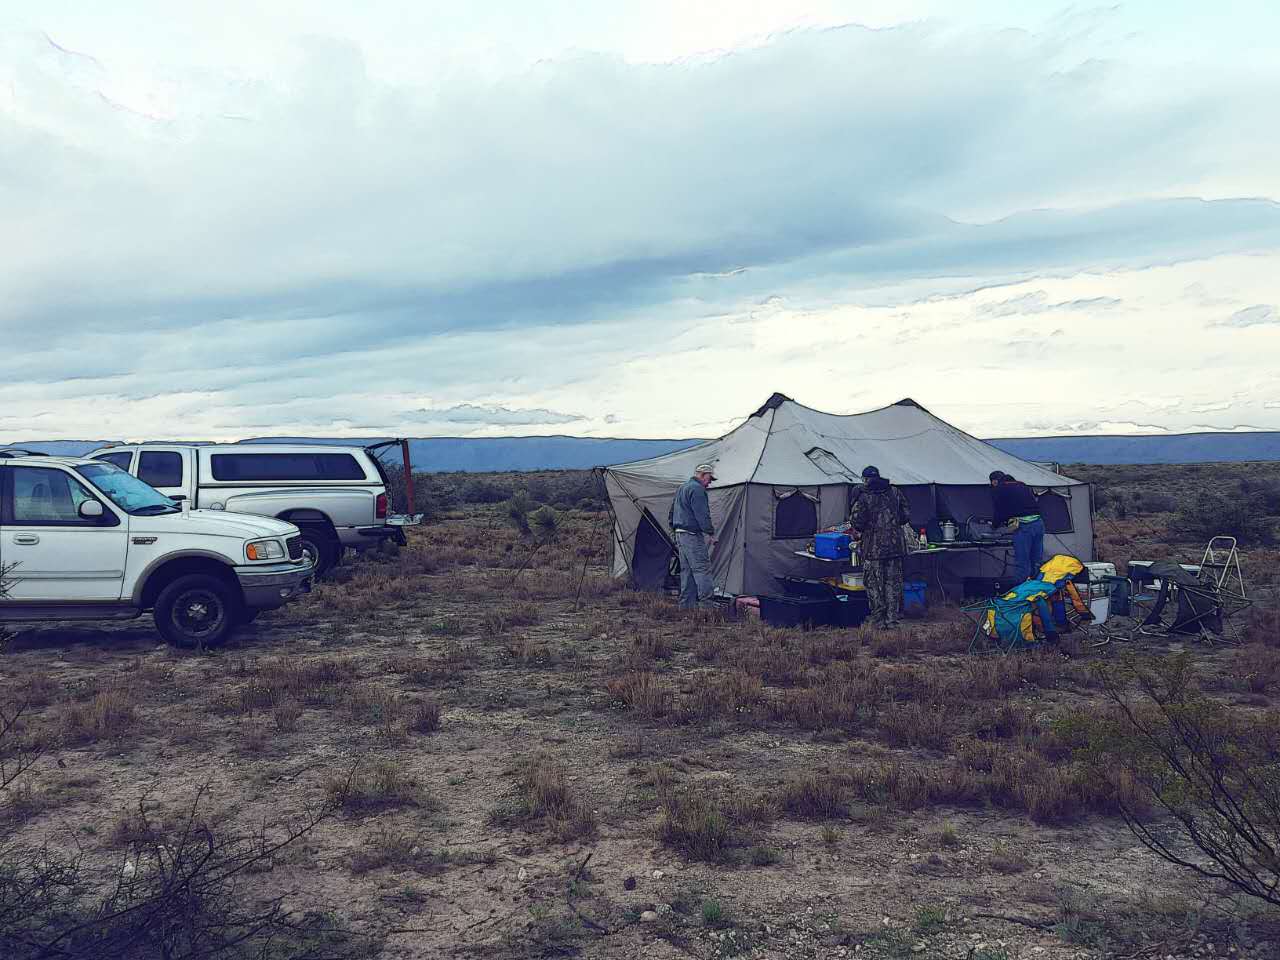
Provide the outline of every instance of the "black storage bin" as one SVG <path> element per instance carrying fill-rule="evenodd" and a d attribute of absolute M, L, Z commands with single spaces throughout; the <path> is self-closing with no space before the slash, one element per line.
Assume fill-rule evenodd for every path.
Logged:
<path fill-rule="evenodd" d="M 839 590 L 835 601 L 837 618 L 835 625 L 849 627 L 860 626 L 869 614 L 869 601 L 865 591 L 853 591 Z"/>
<path fill-rule="evenodd" d="M 832 600 L 840 593 L 833 585 L 817 580 L 793 576 L 774 576 L 787 595 L 817 599 Z"/>
<path fill-rule="evenodd" d="M 759 598 L 762 621 L 774 626 L 811 626 L 834 625 L 839 612 L 837 601 L 829 598 L 825 599 L 791 596 L 779 597 L 761 596 Z"/>

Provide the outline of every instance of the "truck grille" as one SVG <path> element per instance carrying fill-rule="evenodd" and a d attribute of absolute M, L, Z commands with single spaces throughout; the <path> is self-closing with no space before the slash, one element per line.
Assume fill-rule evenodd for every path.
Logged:
<path fill-rule="evenodd" d="M 295 536 L 287 539 L 286 544 L 288 555 L 291 560 L 298 560 L 302 558 L 303 554 L 303 549 L 302 542 L 300 537 Z"/>

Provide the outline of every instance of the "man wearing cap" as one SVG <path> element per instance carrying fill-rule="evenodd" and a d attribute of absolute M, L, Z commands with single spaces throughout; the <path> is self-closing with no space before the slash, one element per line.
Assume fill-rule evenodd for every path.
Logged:
<path fill-rule="evenodd" d="M 1032 491 L 1025 484 L 1000 471 L 993 471 L 989 476 L 992 492 L 994 527 L 1011 527 L 1016 578 L 1019 583 L 1038 575 L 1044 560 L 1044 548 L 1043 543 L 1045 530 L 1038 503 Z"/>
<path fill-rule="evenodd" d="M 863 486 L 855 492 L 850 514 L 850 523 L 858 535 L 871 621 L 880 627 L 887 628 L 897 624 L 903 589 L 902 568 L 905 546 L 902 526 L 910 520 L 909 504 L 902 492 L 881 476 L 876 466 L 867 466 L 862 472 Z"/>
<path fill-rule="evenodd" d="M 716 544 L 706 489 L 715 478 L 713 465 L 704 463 L 697 466 L 692 477 L 677 490 L 672 506 L 670 520 L 675 536 L 681 570 L 680 608 L 685 609 L 711 606 L 714 587 L 709 570 L 709 546 L 713 548 Z"/>

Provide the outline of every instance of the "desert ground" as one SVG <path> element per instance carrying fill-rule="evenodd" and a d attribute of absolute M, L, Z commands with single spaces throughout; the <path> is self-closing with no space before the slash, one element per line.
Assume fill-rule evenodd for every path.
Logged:
<path fill-rule="evenodd" d="M 1261 532 L 1245 553 L 1246 580 L 1257 602 L 1239 618 L 1240 645 L 1154 638 L 1096 646 L 1077 635 L 1060 651 L 968 654 L 972 625 L 957 608 L 939 605 L 898 631 L 787 630 L 678 610 L 670 597 L 633 592 L 608 576 L 607 515 L 591 497 L 561 499 L 523 532 L 502 495 L 439 497 L 447 478 L 422 484 L 434 515 L 398 554 L 353 559 L 303 601 L 261 617 L 221 650 L 185 651 L 165 646 L 146 619 L 115 625 L 61 625 L 17 630 L 0 657 L 0 700 L 12 722 L 3 742 L 7 764 L 31 764 L 0 793 L 0 878 L 40 854 L 73 859 L 82 889 L 47 916 L 48 902 L 0 903 L 16 956 L 100 956 L 105 948 L 76 933 L 40 954 L 40 928 L 71 927 L 113 890 L 117 912 L 147 898 L 129 885 L 151 882 L 194 843 L 230 864 L 199 905 L 186 897 L 171 939 L 134 947 L 131 956 L 759 958 L 1273 958 L 1280 955 L 1277 909 L 1153 855 L 1126 825 L 1123 810 L 1162 823 L 1133 772 L 1092 762 L 1081 729 L 1115 711 L 1107 672 L 1133 658 L 1155 664 L 1185 653 L 1194 689 L 1250 723 L 1271 723 L 1280 693 L 1280 553 Z M 1222 471 L 1127 468 L 1088 468 L 1103 493 L 1097 527 L 1100 560 L 1169 554 L 1199 560 L 1198 496 L 1221 494 Z M 1226 468 L 1232 500 L 1264 496 L 1280 470 L 1258 466 Z M 216 924 L 236 909 L 269 921 L 228 920 L 244 938 L 192 937 L 181 924 Z M 555 500 L 552 477 L 518 503 L 518 513 Z"/>

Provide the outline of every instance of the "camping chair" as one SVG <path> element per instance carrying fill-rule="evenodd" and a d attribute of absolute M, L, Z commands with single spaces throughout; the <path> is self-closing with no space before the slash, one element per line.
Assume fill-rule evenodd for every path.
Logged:
<path fill-rule="evenodd" d="M 1231 619 L 1251 604 L 1244 595 L 1241 581 L 1239 593 L 1223 589 L 1219 583 L 1227 578 L 1202 568 L 1198 576 L 1184 569 L 1174 561 L 1152 562 L 1149 573 L 1159 579 L 1161 584 L 1154 603 L 1139 625 L 1139 632 L 1148 636 L 1179 636 L 1195 637 L 1211 645 L 1219 640 L 1237 644 L 1241 639 Z M 1169 623 L 1165 623 L 1165 612 L 1170 610 Z"/>
<path fill-rule="evenodd" d="M 1093 621 L 1093 615 L 1087 600 L 1081 595 L 1077 585 L 1078 578 L 1086 576 L 1084 564 L 1073 556 L 1061 554 L 1052 557 L 1041 566 L 1039 580 L 1053 585 L 1054 591 L 1048 599 L 1055 618 L 1055 625 L 1063 632 L 1069 632 L 1086 627 Z M 1058 616 L 1058 606 L 1063 612 Z"/>
<path fill-rule="evenodd" d="M 1028 580 L 1003 595 L 962 606 L 962 610 L 969 614 L 976 614 L 975 630 L 968 649 L 971 653 L 980 646 L 997 648 L 1006 655 L 1019 647 L 1030 647 L 1040 641 L 1035 632 L 1036 614 L 1042 622 L 1052 622 L 1052 612 L 1047 601 L 1054 591 L 1053 585 L 1039 580 Z"/>

